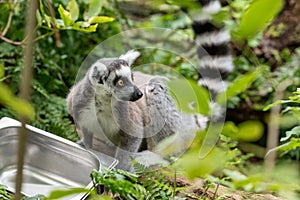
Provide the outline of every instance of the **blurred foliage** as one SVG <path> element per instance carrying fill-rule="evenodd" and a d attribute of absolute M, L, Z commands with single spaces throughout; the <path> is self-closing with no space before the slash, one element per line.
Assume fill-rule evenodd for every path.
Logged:
<path fill-rule="evenodd" d="M 251 2 L 243 14 L 242 14 L 239 25 L 236 31 L 233 35 L 237 38 L 241 39 L 245 39 L 254 37 L 256 33 L 257 33 L 265 28 L 276 16 L 279 13 L 283 7 L 283 0 L 257 0 Z M 272 4 L 272 6 L 269 5 Z"/>
<path fill-rule="evenodd" d="M 198 86 L 196 82 L 192 80 L 187 80 L 182 78 L 180 79 L 176 79 L 168 82 L 168 86 L 170 89 L 170 93 L 175 96 L 173 98 L 177 100 L 177 104 L 180 109 L 184 112 L 189 113 L 200 113 L 206 115 L 210 114 L 209 113 L 209 94 L 207 90 L 207 89 Z"/>
<path fill-rule="evenodd" d="M 60 30 L 66 30 L 71 29 L 86 32 L 95 32 L 100 22 L 101 23 L 110 22 L 114 20 L 114 18 L 105 16 L 97 16 L 101 11 L 103 1 L 89 1 L 88 6 L 84 12 L 84 16 L 83 17 L 84 21 L 77 21 L 79 18 L 79 7 L 76 0 L 71 0 L 67 5 L 67 9 L 66 11 L 60 3 L 58 10 L 61 19 L 55 19 L 54 16 L 50 16 L 46 14 L 43 3 L 44 2 L 40 1 L 40 8 L 37 12 L 38 25 L 46 29 L 54 27 Z M 52 5 L 48 2 L 48 7 Z M 51 11 L 50 14 L 51 15 Z"/>
<path fill-rule="evenodd" d="M 298 88 L 296 92 L 294 92 L 292 96 L 290 96 L 288 100 L 279 100 L 265 107 L 264 110 L 268 110 L 273 107 L 278 105 L 281 104 L 285 107 L 282 111 L 282 115 L 281 117 L 283 118 L 287 116 L 292 116 L 296 118 L 296 123 L 294 123 L 298 125 L 292 125 L 292 127 L 290 130 L 286 131 L 284 135 L 280 138 L 281 145 L 270 151 L 279 151 L 281 156 L 290 155 L 288 156 L 295 157 L 299 162 L 300 158 L 300 106 L 300 88 Z"/>
<path fill-rule="evenodd" d="M 133 165 L 135 172 L 135 174 L 120 170 L 114 169 L 112 170 L 104 169 L 100 172 L 94 170 L 91 174 L 92 180 L 94 185 L 94 189 L 100 188 L 105 189 L 100 192 L 110 193 L 110 192 L 117 198 L 130 200 L 139 199 L 161 199 L 166 200 L 170 199 L 175 198 L 175 194 L 180 190 L 175 186 L 177 185 L 172 185 L 168 177 L 159 170 L 154 170 L 139 163 L 133 160 Z"/>
<path fill-rule="evenodd" d="M 9 190 L 8 190 L 7 186 L 0 184 L 0 199 L 3 200 L 12 200 L 13 198 L 13 192 Z M 22 198 L 22 200 L 42 200 L 46 199 L 46 197 L 42 195 L 37 195 L 30 197 L 28 197 L 24 195 Z"/>
<path fill-rule="evenodd" d="M 260 121 L 256 120 L 248 120 L 243 122 L 242 122 L 236 126 L 233 122 L 229 121 L 225 122 L 222 132 L 224 135 L 240 141 L 253 142 L 257 141 L 262 137 L 264 133 L 264 129 L 263 125 Z"/>
<path fill-rule="evenodd" d="M 66 108 L 65 98 L 69 90 L 73 84 L 78 70 L 84 57 L 89 53 L 93 46 L 104 40 L 111 35 L 117 34 L 121 29 L 121 25 L 118 21 L 111 22 L 116 15 L 116 11 L 110 1 L 92 1 L 89 3 L 85 1 L 64 1 L 56 0 L 51 2 L 41 0 L 37 14 L 38 22 L 35 51 L 34 70 L 35 77 L 33 82 L 32 101 L 33 106 L 36 112 L 36 116 L 31 124 L 42 129 L 75 141 L 78 139 L 75 129 L 68 115 Z M 0 67 L 1 83 L 7 85 L 14 94 L 18 93 L 19 76 L 22 68 L 22 46 L 15 43 L 0 41 L 0 66 L 4 66 L 4 73 L 2 67 Z M 5 37 L 16 42 L 23 42 L 23 35 L 24 19 L 27 1 L 18 1 L 12 2 L 7 0 L 1 3 L 0 25 L 1 29 L 6 26 L 9 14 L 13 12 L 11 24 Z M 31 109 L 27 106 L 19 106 L 24 104 L 10 98 L 8 106 L 8 101 L 2 102 L 3 105 L 7 105 L 8 109 L 0 106 L 0 117 L 8 117 L 17 118 L 16 114 Z M 10 92 L 4 91 L 1 95 L 1 99 L 9 97 Z M 53 9 L 55 16 L 51 16 L 51 9 Z M 12 108 L 16 112 L 12 112 L 8 108 Z M 93 31 L 93 33 L 87 33 L 87 31 Z M 100 13 L 104 15 L 99 16 Z"/>
<path fill-rule="evenodd" d="M 75 0 L 68 1 L 62 0 L 40 0 L 40 5 L 37 14 L 38 24 L 35 51 L 34 69 L 35 77 L 33 82 L 32 105 L 35 111 L 35 116 L 31 124 L 39 128 L 75 141 L 78 139 L 74 126 L 66 110 L 65 98 L 74 82 L 76 74 L 85 56 L 97 45 L 106 39 L 119 33 L 127 28 L 136 28 L 157 27 L 173 29 L 186 37 L 176 39 L 180 41 L 192 40 L 194 36 L 191 26 L 192 20 L 186 13 L 198 12 L 201 7 L 193 1 L 165 0 L 147 2 L 147 6 L 152 7 L 149 15 L 141 19 L 136 16 L 127 17 L 120 7 L 121 2 L 110 0 Z M 273 49 L 269 52 L 274 59 L 273 61 L 255 54 L 266 34 L 272 37 L 278 37 L 286 25 L 268 26 L 282 8 L 284 1 L 256 0 L 227 0 L 228 5 L 222 8 L 221 12 L 214 15 L 213 19 L 214 23 L 225 23 L 225 28 L 231 32 L 235 52 L 234 58 L 235 70 L 227 77 L 231 82 L 229 89 L 218 97 L 221 104 L 225 95 L 228 99 L 227 107 L 234 109 L 238 108 L 241 104 L 246 104 L 250 109 L 259 110 L 283 103 L 282 121 L 281 125 L 283 129 L 281 144 L 278 148 L 284 158 L 299 160 L 299 92 L 292 94 L 300 84 L 300 48 L 292 49 Z M 190 178 L 201 177 L 206 177 L 207 182 L 217 182 L 236 189 L 241 189 L 254 192 L 270 190 L 277 191 L 279 186 L 275 184 L 265 184 L 265 179 L 257 173 L 250 173 L 248 160 L 253 154 L 243 154 L 238 148 L 238 141 L 258 141 L 263 133 L 262 122 L 255 121 L 247 121 L 237 124 L 229 121 L 225 123 L 217 144 L 204 159 L 197 159 L 206 135 L 205 131 L 198 133 L 195 140 L 190 149 L 179 161 L 180 166 L 184 169 Z M 22 66 L 22 45 L 24 41 L 24 20 L 27 1 L 23 0 L 17 1 L 4 0 L 0 4 L 0 28 L 1 34 L 8 23 L 9 15 L 13 12 L 11 24 L 5 36 L 6 40 L 0 40 L 0 118 L 5 116 L 15 118 L 17 114 L 29 113 L 33 118 L 33 112 L 30 106 L 20 100 L 14 95 L 18 93 L 19 76 Z M 170 52 L 148 49 L 142 51 L 144 58 L 155 64 L 143 66 L 143 71 L 155 74 L 165 74 L 170 77 L 170 71 L 163 70 L 161 66 L 169 66 L 189 80 L 184 85 L 192 85 L 192 96 L 186 95 L 186 91 L 182 85 L 181 79 L 170 82 L 171 91 L 180 96 L 179 106 L 184 111 L 205 114 L 209 113 L 209 97 L 205 89 L 195 87 L 197 78 L 197 71 L 191 63 Z M 133 191 L 132 195 L 149 195 L 145 187 L 138 182 L 138 177 L 119 171 L 103 171 L 103 174 L 94 174 L 95 183 L 108 185 L 112 191 L 116 191 L 120 195 L 127 195 L 125 191 Z M 160 197 L 174 194 L 173 188 L 162 179 L 148 180 L 144 179 L 145 183 L 156 188 L 151 190 L 152 194 L 163 188 L 164 193 L 159 193 Z M 279 84 L 289 78 L 291 83 L 286 92 L 290 99 L 276 102 L 272 104 L 274 97 L 274 92 Z M 286 184 L 284 188 L 288 191 L 290 184 Z M 198 106 L 192 104 L 195 98 Z M 191 47 L 191 55 L 195 48 Z M 269 9 L 270 3 L 274 6 Z M 281 167 L 278 171 L 282 172 Z"/>
<path fill-rule="evenodd" d="M 52 200 L 57 199 L 61 199 L 67 197 L 71 195 L 74 195 L 82 193 L 86 193 L 90 192 L 90 189 L 84 188 L 70 188 L 72 189 L 63 190 L 65 189 L 59 190 L 50 191 L 52 192 L 45 198 L 43 198 L 49 200 L 54 199 Z"/>
<path fill-rule="evenodd" d="M 7 86 L 1 83 L 0 84 L 0 92 L 1 94 L 0 99 L 0 103 L 12 110 L 16 112 L 19 116 L 25 116 L 30 119 L 33 120 L 35 115 L 35 113 L 32 106 L 26 101 L 23 100 L 15 96 Z"/>
<path fill-rule="evenodd" d="M 12 198 L 10 193 L 7 191 L 7 187 L 4 185 L 0 185 L 0 198 L 4 200 L 10 200 Z"/>
<path fill-rule="evenodd" d="M 238 76 L 235 80 L 231 81 L 226 91 L 220 94 L 216 97 L 217 102 L 220 103 L 225 103 L 227 100 L 240 94 L 247 90 L 250 85 L 262 74 L 262 68 L 264 67 L 259 67 L 254 70 L 254 71 L 246 73 L 246 74 Z"/>

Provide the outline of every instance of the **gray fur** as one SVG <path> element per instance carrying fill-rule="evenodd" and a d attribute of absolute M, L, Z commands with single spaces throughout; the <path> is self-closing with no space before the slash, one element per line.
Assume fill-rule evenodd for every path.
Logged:
<path fill-rule="evenodd" d="M 125 60 L 128 64 L 130 67 L 140 55 L 140 53 L 136 51 L 132 50 L 129 51 L 125 54 L 120 56 L 119 59 L 121 59 Z"/>
<path fill-rule="evenodd" d="M 196 129 L 200 128 L 195 117 L 182 115 L 177 109 L 173 99 L 169 94 L 167 87 L 162 79 L 158 77 L 144 74 L 140 72 L 134 72 L 134 78 L 135 82 L 132 81 L 130 66 L 140 54 L 135 51 L 130 51 L 118 58 L 107 58 L 98 60 L 88 71 L 85 77 L 72 88 L 67 98 L 68 108 L 69 112 L 74 119 L 77 129 L 82 132 L 82 140 L 86 148 L 91 148 L 115 157 L 120 161 L 120 168 L 129 169 L 131 157 L 138 158 L 142 158 L 145 154 L 152 163 L 156 161 L 162 163 L 160 159 L 157 159 L 158 155 L 152 152 L 158 143 L 169 136 L 181 132 L 183 129 L 180 124 L 187 124 L 181 120 L 188 120 L 191 125 L 185 129 Z M 142 147 L 142 142 L 145 137 L 147 144 L 145 148 L 150 151 L 137 153 Z M 122 79 L 124 84 L 122 87 L 115 86 L 116 77 Z M 143 91 L 143 97 L 140 96 L 139 91 Z M 134 96 L 134 99 L 128 98 Z"/>

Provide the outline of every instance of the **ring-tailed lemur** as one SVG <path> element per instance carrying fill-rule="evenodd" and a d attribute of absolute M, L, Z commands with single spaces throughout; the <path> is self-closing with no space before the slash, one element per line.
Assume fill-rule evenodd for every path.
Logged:
<path fill-rule="evenodd" d="M 129 51 L 117 58 L 104 58 L 99 60 L 92 65 L 87 72 L 85 77 L 72 88 L 67 99 L 69 113 L 71 114 L 74 119 L 76 126 L 82 134 L 82 141 L 85 147 L 95 149 L 120 159 L 120 168 L 128 169 L 131 157 L 134 157 L 135 153 L 145 149 L 149 150 L 153 150 L 158 142 L 172 134 L 191 129 L 202 129 L 206 127 L 207 118 L 200 116 L 183 114 L 179 112 L 163 81 L 159 78 L 138 72 L 132 73 L 130 67 L 140 54 L 135 51 Z M 215 75 L 220 73 L 223 75 L 232 70 L 232 61 L 227 46 L 230 38 L 228 32 L 222 31 L 210 23 L 211 15 L 219 11 L 221 7 L 217 0 L 209 1 L 207 0 L 203 2 L 202 13 L 194 18 L 193 28 L 195 32 L 197 43 L 203 47 L 212 57 L 208 57 L 207 54 L 202 54 L 199 47 L 199 84 L 207 87 L 214 95 L 220 92 L 222 77 Z"/>
<path fill-rule="evenodd" d="M 152 76 L 138 72 L 132 73 L 130 66 L 140 54 L 136 51 L 131 50 L 117 58 L 108 58 L 100 59 L 91 66 L 87 72 L 85 77 L 72 88 L 67 98 L 68 110 L 72 116 L 78 129 L 82 134 L 82 141 L 85 147 L 103 152 L 120 160 L 120 168 L 128 169 L 130 162 L 130 157 L 135 157 L 134 153 L 143 150 L 154 150 L 155 146 L 162 140 L 171 135 L 187 128 L 186 122 L 184 127 L 181 126 L 183 118 L 190 123 L 189 129 L 201 129 L 200 125 L 196 123 L 197 119 L 193 116 L 181 115 L 178 111 L 173 99 L 169 94 L 166 86 L 160 77 Z M 150 156 L 149 151 L 146 156 Z"/>

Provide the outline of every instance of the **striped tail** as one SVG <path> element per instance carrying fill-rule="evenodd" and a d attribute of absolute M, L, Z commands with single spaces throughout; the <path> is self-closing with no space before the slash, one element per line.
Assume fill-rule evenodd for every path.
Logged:
<path fill-rule="evenodd" d="M 207 87 L 211 94 L 212 100 L 214 100 L 216 95 L 226 90 L 228 85 L 228 81 L 226 79 L 228 73 L 232 71 L 234 67 L 233 65 L 231 53 L 229 45 L 230 39 L 230 35 L 229 31 L 225 30 L 223 25 L 216 25 L 212 23 L 212 15 L 218 13 L 221 8 L 221 3 L 217 0 L 197 0 L 201 3 L 202 7 L 201 12 L 196 14 L 197 15 L 192 16 L 193 20 L 192 28 L 193 28 L 195 35 L 195 40 L 198 46 L 197 49 L 199 60 L 200 58 L 198 71 L 199 75 L 199 79 L 198 84 L 202 86 Z"/>

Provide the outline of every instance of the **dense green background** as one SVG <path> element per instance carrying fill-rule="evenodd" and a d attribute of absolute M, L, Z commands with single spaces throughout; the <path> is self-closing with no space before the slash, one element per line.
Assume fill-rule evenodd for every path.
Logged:
<path fill-rule="evenodd" d="M 215 23 L 224 23 L 226 28 L 231 32 L 234 61 L 236 68 L 228 77 L 233 83 L 227 94 L 230 98 L 227 104 L 228 109 L 227 120 L 223 133 L 222 144 L 232 151 L 226 162 L 230 169 L 235 166 L 245 173 L 245 163 L 249 156 L 245 156 L 236 148 L 240 139 L 249 140 L 249 126 L 256 126 L 256 122 L 249 125 L 248 120 L 257 120 L 266 127 L 268 123 L 268 105 L 274 102 L 276 96 L 274 92 L 283 82 L 289 80 L 289 84 L 284 91 L 284 98 L 290 101 L 277 101 L 283 106 L 280 123 L 281 144 L 289 144 L 280 148 L 281 160 L 291 162 L 300 158 L 300 134 L 299 130 L 300 115 L 299 108 L 300 100 L 299 93 L 294 93 L 300 85 L 300 60 L 299 35 L 295 26 L 294 31 L 289 31 L 292 25 L 280 18 L 290 12 L 294 12 L 289 0 L 284 6 L 281 1 L 262 0 L 258 1 L 231 0 L 233 1 L 224 1 L 226 5 L 221 12 L 214 16 Z M 93 1 L 81 0 L 73 1 L 55 0 L 49 4 L 46 0 L 41 0 L 39 9 L 35 51 L 33 88 L 31 98 L 36 114 L 31 123 L 34 126 L 74 141 L 79 140 L 71 118 L 67 113 L 65 99 L 75 80 L 78 69 L 91 50 L 103 41 L 123 31 L 133 28 L 160 27 L 173 29 L 182 34 L 186 34 L 188 38 L 193 38 L 190 13 L 199 11 L 200 6 L 191 2 L 171 1 L 117 1 L 113 0 Z M 14 94 L 18 94 L 22 61 L 24 30 L 24 20 L 27 1 L 17 1 L 5 0 L 0 2 L 0 34 L 8 22 L 9 14 L 13 12 L 11 24 L 5 37 L 11 41 L 6 41 L 0 38 L 0 84 L 7 85 Z M 173 55 L 160 51 L 144 51 L 150 54 L 155 61 L 172 67 L 186 77 L 195 81 L 197 77 L 195 70 L 190 68 L 189 63 L 179 60 L 174 60 Z M 2 100 L 0 107 L 0 117 L 7 117 L 18 118 L 7 102 Z M 233 183 L 227 183 L 230 187 L 241 188 L 247 190 L 247 187 L 238 181 L 238 176 L 230 171 L 225 171 L 225 177 L 230 177 Z M 51 7 L 54 11 L 59 37 L 55 36 L 55 30 L 51 20 Z M 255 185 L 257 180 L 249 178 L 245 182 L 253 185 L 248 191 L 256 191 L 261 185 Z M 256 142 L 254 148 L 265 147 L 266 130 L 264 136 Z M 188 174 L 192 177 L 202 175 L 203 170 L 196 174 L 186 165 Z M 193 161 L 195 152 L 191 151 L 182 161 Z M 284 38 L 293 41 L 285 46 L 280 45 Z M 88 21 L 85 28 L 80 28 L 82 21 Z M 255 161 L 261 161 L 260 153 L 256 154 Z M 114 21 L 109 18 L 91 18 L 98 16 L 113 17 Z M 144 70 L 151 72 L 158 69 L 149 67 Z M 203 165 L 202 162 L 195 161 L 190 165 Z M 215 159 L 210 159 L 205 164 L 211 164 Z M 68 9 L 72 15 L 65 14 Z M 267 9 L 271 3 L 273 9 Z M 8 96 L 2 92 L 1 97 Z M 216 157 L 220 155 L 216 149 Z M 20 41 L 22 45 L 14 43 Z M 255 74 L 258 67 L 259 73 Z"/>

